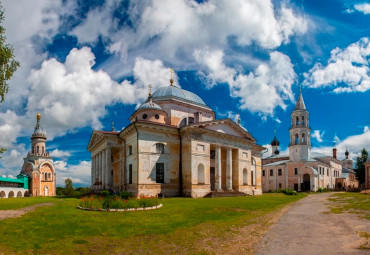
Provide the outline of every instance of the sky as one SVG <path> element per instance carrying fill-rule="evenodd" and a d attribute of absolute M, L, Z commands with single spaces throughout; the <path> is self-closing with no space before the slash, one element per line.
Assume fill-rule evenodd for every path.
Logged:
<path fill-rule="evenodd" d="M 293 1 L 255 0 L 160 0 L 125 1 L 111 0 L 1 0 L 6 15 L 3 24 L 6 30 L 7 42 L 13 46 L 15 55 L 21 66 L 9 82 L 10 90 L 0 108 L 0 147 L 8 148 L 0 160 L 0 175 L 17 175 L 30 148 L 30 138 L 36 123 L 36 114 L 40 110 L 42 124 L 47 133 L 47 149 L 54 158 L 58 185 L 63 185 L 65 178 L 71 178 L 76 186 L 90 186 L 90 156 L 87 146 L 93 130 L 112 130 L 112 121 L 117 131 L 129 125 L 129 117 L 147 97 L 149 83 L 154 89 L 169 85 L 170 68 L 175 69 L 175 84 L 200 96 L 215 112 L 217 118 L 230 118 L 235 121 L 240 113 L 241 123 L 256 139 L 257 143 L 268 148 L 276 132 L 283 154 L 288 152 L 290 119 L 301 85 L 304 99 L 310 118 L 312 150 L 330 155 L 334 145 L 338 150 L 338 156 L 341 160 L 347 147 L 351 158 L 358 156 L 362 148 L 370 149 L 370 2 L 341 0 L 299 0 Z"/>

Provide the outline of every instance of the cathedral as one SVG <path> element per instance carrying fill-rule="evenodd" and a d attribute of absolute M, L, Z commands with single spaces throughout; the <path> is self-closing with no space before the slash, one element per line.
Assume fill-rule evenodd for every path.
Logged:
<path fill-rule="evenodd" d="M 330 156 L 317 153 L 311 153 L 311 144 L 310 140 L 311 134 L 311 130 L 309 126 L 309 113 L 306 108 L 303 98 L 301 90 L 294 110 L 291 114 L 291 126 L 289 130 L 290 138 L 289 151 L 289 155 L 280 155 L 280 144 L 275 134 L 275 136 L 271 143 L 272 155 L 262 160 L 262 186 L 263 192 L 274 190 L 290 188 L 299 191 L 317 191 L 319 188 L 336 189 L 358 188 L 358 182 L 355 177 L 355 173 L 353 170 L 353 161 L 349 159 L 349 153 L 347 149 L 344 160 L 337 159 L 337 150 L 333 147 L 333 154 Z"/>
<path fill-rule="evenodd" d="M 174 85 L 172 78 L 169 85 L 159 88 L 152 94 L 150 90 L 148 98 L 129 118 L 131 123 L 121 131 L 105 131 L 97 130 L 93 131 L 87 148 L 91 153 L 91 182 L 93 191 L 110 190 L 117 192 L 128 191 L 140 196 L 177 196 L 202 197 L 212 194 L 243 194 L 258 195 L 262 193 L 261 178 L 261 153 L 264 148 L 258 145 L 250 133 L 240 124 L 240 120 L 236 123 L 230 119 L 216 119 L 214 111 L 197 95 Z"/>
<path fill-rule="evenodd" d="M 31 137 L 31 150 L 28 154 L 26 158 L 24 158 L 24 163 L 20 174 L 28 176 L 29 180 L 29 186 L 28 184 L 29 192 L 29 196 L 56 196 L 56 173 L 53 164 L 53 159 L 46 150 L 46 140 L 47 140 L 45 132 L 41 124 L 41 115 L 39 112 L 36 117 L 37 121 L 34 131 Z"/>

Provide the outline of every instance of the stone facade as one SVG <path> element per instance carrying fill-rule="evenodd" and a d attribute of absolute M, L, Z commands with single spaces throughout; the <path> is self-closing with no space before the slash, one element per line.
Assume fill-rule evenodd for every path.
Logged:
<path fill-rule="evenodd" d="M 364 185 L 366 189 L 370 189 L 370 156 L 365 163 L 364 165 L 365 167 L 365 181 Z"/>
<path fill-rule="evenodd" d="M 56 196 L 56 174 L 53 163 L 53 159 L 46 150 L 46 141 L 47 139 L 44 130 L 41 125 L 40 121 L 42 116 L 38 112 L 37 119 L 37 123 L 33 134 L 31 137 L 31 150 L 28 154 L 26 158 L 24 158 L 24 163 L 20 174 L 24 174 L 28 176 L 30 181 L 29 186 L 29 196 Z"/>
<path fill-rule="evenodd" d="M 310 133 L 309 122 L 309 113 L 306 109 L 301 91 L 300 91 L 296 106 L 291 115 L 291 127 L 289 131 L 290 135 L 289 156 L 280 155 L 279 148 L 279 142 L 275 136 L 271 144 L 272 148 L 272 155 L 266 158 L 262 159 L 262 188 L 264 193 L 273 190 L 284 189 L 289 188 L 298 191 L 316 191 L 320 188 L 337 189 L 341 189 L 354 188 L 358 187 L 358 181 L 354 178 L 353 161 L 348 158 L 348 150 L 346 153 L 346 159 L 342 161 L 337 159 L 336 150 L 334 147 L 332 156 L 315 153 L 311 153 Z"/>
<path fill-rule="evenodd" d="M 172 85 L 160 88 L 150 96 L 130 117 L 131 124 L 119 132 L 93 131 L 88 148 L 91 153 L 92 163 L 92 189 L 96 191 L 110 189 L 117 192 L 125 190 L 141 196 L 178 196 L 203 197 L 213 191 L 230 191 L 241 192 L 253 195 L 262 194 L 261 179 L 261 152 L 264 148 L 256 144 L 255 140 L 246 129 L 229 119 L 216 120 L 214 112 L 196 95 L 188 91 L 176 87 Z"/>

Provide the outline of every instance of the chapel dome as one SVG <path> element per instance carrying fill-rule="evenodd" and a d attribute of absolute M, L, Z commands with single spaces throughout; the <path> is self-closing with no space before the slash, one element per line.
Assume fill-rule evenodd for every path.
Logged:
<path fill-rule="evenodd" d="M 158 105 L 154 103 L 149 101 L 149 102 L 144 103 L 138 107 L 137 111 L 142 110 L 159 110 L 163 111 L 163 109 Z"/>
<path fill-rule="evenodd" d="M 279 146 L 280 144 L 276 137 L 277 136 L 275 136 L 271 143 L 271 146 Z"/>
<path fill-rule="evenodd" d="M 31 139 L 37 138 L 41 138 L 46 139 L 46 134 L 43 127 L 42 127 L 40 122 L 41 118 L 41 116 L 40 112 L 38 112 L 36 117 L 37 121 L 37 123 L 35 127 L 34 132 L 31 137 Z"/>
<path fill-rule="evenodd" d="M 205 102 L 197 95 L 189 91 L 180 88 L 176 86 L 170 85 L 171 86 L 162 87 L 158 88 L 153 94 L 152 98 L 154 99 L 152 100 L 164 100 L 170 98 L 176 98 L 190 103 L 194 103 L 199 105 L 206 106 Z"/>

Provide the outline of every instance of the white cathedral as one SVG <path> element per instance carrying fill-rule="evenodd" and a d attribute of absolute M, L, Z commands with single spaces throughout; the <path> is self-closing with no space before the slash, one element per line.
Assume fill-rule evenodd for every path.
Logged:
<path fill-rule="evenodd" d="M 149 91 L 148 99 L 129 117 L 131 124 L 119 132 L 94 130 L 87 149 L 91 152 L 91 175 L 92 189 L 96 191 L 105 190 L 112 190 L 116 192 L 129 191 L 137 195 L 154 196 L 162 195 L 167 196 L 178 196 L 201 197 L 214 194 L 244 194 L 257 195 L 262 194 L 261 177 L 261 153 L 264 148 L 256 144 L 256 141 L 248 131 L 240 125 L 240 121 L 236 123 L 230 119 L 215 119 L 215 112 L 197 95 L 174 85 L 172 78 L 169 85 L 157 89 L 152 95 Z"/>

